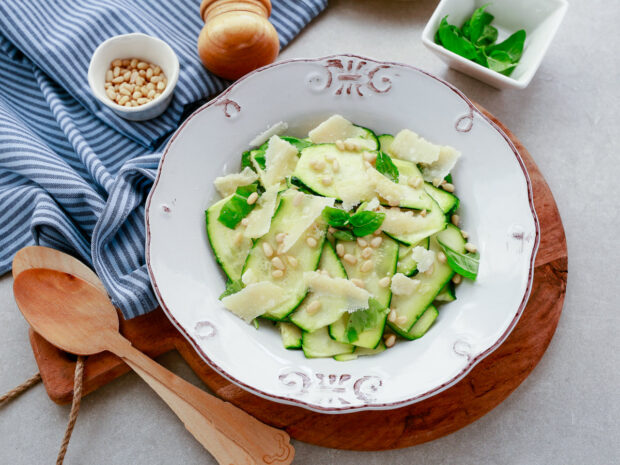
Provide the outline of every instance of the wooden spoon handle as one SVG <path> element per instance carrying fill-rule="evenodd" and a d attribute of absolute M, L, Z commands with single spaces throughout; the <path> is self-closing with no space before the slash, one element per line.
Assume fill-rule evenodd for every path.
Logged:
<path fill-rule="evenodd" d="M 290 443 L 290 438 L 287 433 L 264 424 L 240 409 L 209 394 L 172 373 L 136 349 L 125 339 L 119 335 L 119 343 L 109 347 L 111 351 L 120 357 L 150 385 L 170 407 L 184 423 L 189 432 L 223 465 L 237 464 L 250 465 L 288 465 L 293 461 L 294 450 Z"/>

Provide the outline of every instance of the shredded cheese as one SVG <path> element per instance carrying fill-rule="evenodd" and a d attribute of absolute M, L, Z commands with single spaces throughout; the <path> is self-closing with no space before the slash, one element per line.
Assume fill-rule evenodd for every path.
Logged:
<path fill-rule="evenodd" d="M 417 246 L 412 249 L 412 258 L 416 261 L 417 265 L 417 270 L 421 273 L 425 272 L 432 267 L 435 260 L 435 255 L 436 255 L 434 251 L 425 249 L 424 247 Z"/>

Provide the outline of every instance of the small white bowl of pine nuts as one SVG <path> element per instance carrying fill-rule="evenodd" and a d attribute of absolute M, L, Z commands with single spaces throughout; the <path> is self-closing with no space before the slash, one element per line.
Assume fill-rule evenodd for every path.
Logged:
<path fill-rule="evenodd" d="M 142 121 L 154 118 L 163 113 L 171 101 L 179 73 L 179 61 L 171 47 L 160 39 L 140 33 L 133 33 L 116 36 L 108 39 L 99 45 L 92 56 L 88 73 L 88 79 L 92 92 L 99 101 L 127 120 Z"/>

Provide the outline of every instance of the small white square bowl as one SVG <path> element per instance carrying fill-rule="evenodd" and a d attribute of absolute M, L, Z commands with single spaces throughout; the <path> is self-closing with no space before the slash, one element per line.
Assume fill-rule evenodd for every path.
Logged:
<path fill-rule="evenodd" d="M 537 70 L 568 8 L 568 1 L 562 0 L 441 0 L 422 33 L 422 40 L 425 45 L 451 67 L 499 89 L 513 88 L 522 89 L 528 86 Z M 459 27 L 470 17 L 474 10 L 488 3 L 487 11 L 495 17 L 492 23 L 499 31 L 498 42 L 502 41 L 510 35 L 520 29 L 525 29 L 527 36 L 523 54 L 520 61 L 511 76 L 505 76 L 451 52 L 435 42 L 434 38 L 442 18 L 448 15 L 448 22 Z"/>

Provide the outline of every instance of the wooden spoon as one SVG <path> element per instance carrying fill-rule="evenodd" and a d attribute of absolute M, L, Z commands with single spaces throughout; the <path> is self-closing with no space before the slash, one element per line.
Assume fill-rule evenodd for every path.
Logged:
<path fill-rule="evenodd" d="M 150 385 L 181 419 L 190 432 L 222 465 L 241 464 L 271 465 L 275 463 L 290 464 L 295 454 L 289 436 L 285 432 L 266 425 L 231 404 L 208 394 L 170 372 L 133 347 L 119 332 L 119 323 L 115 308 L 101 290 L 89 283 L 71 274 L 56 270 L 41 268 L 31 268 L 20 272 L 15 279 L 13 288 L 16 302 L 22 313 L 33 329 L 50 342 L 65 351 L 80 355 L 88 355 L 108 350 L 120 357 Z"/>

